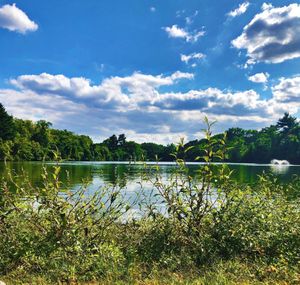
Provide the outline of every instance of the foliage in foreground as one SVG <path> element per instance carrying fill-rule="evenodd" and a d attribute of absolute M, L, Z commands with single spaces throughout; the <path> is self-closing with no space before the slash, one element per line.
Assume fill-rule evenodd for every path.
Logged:
<path fill-rule="evenodd" d="M 113 284 L 124 285 L 128 284 L 137 285 L 222 285 L 248 285 L 252 284 L 256 285 L 269 284 L 280 284 L 284 285 L 289 284 L 299 284 L 299 275 L 297 275 L 296 270 L 287 269 L 280 266 L 276 267 L 267 265 L 263 263 L 258 264 L 254 264 L 238 261 L 228 261 L 214 264 L 197 270 L 187 270 L 179 272 L 173 272 L 155 267 L 150 273 L 137 266 L 131 268 L 125 277 L 116 281 L 114 278 L 102 278 L 101 281 L 79 282 L 69 284 L 94 285 L 108 285 Z M 54 283 L 44 277 L 36 276 L 30 275 L 32 276 L 24 276 L 17 280 L 13 277 L 7 277 L 7 284 L 20 285 L 48 285 Z M 67 284 L 63 282 L 59 284 Z"/>
<path fill-rule="evenodd" d="M 211 133 L 211 126 L 208 122 L 203 160 L 208 162 L 199 169 L 198 177 L 193 178 L 189 176 L 188 170 L 182 158 L 187 151 L 183 143 L 177 144 L 175 156 L 177 163 L 177 167 L 166 182 L 155 167 L 147 170 L 141 182 L 150 181 L 153 186 L 153 191 L 145 194 L 148 199 L 139 198 L 140 210 L 138 216 L 132 216 L 133 210 L 124 197 L 122 190 L 112 186 L 102 187 L 95 193 L 89 193 L 85 186 L 78 190 L 71 189 L 59 181 L 60 170 L 57 165 L 52 173 L 45 172 L 43 186 L 33 187 L 25 176 L 21 179 L 12 175 L 11 179 L 2 181 L 0 189 L 0 276 L 11 284 L 17 284 L 17 280 L 49 284 L 61 282 L 98 282 L 102 284 L 199 284 L 255 284 L 281 282 L 300 283 L 300 220 L 299 195 L 289 195 L 300 190 L 296 182 L 283 186 L 270 177 L 262 176 L 256 186 L 236 185 L 230 178 L 231 172 L 224 166 L 213 171 L 212 161 L 226 158 L 225 138 L 216 139 Z"/>

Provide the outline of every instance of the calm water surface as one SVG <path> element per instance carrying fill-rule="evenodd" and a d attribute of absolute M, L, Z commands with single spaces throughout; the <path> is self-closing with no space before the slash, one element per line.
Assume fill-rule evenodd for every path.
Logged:
<path fill-rule="evenodd" d="M 68 176 L 71 187 L 78 187 L 85 181 L 89 183 L 91 189 L 95 189 L 105 184 L 109 183 L 117 185 L 130 191 L 134 191 L 140 187 L 141 175 L 144 169 L 145 165 L 125 162 L 66 162 L 60 164 L 61 170 L 61 181 L 66 182 Z M 284 183 L 290 181 L 294 175 L 300 175 L 300 166 L 278 166 L 251 164 L 229 164 L 229 167 L 234 170 L 233 179 L 240 183 L 255 183 L 262 172 L 271 173 L 278 176 L 279 180 Z M 9 162 L 5 168 L 4 163 L 0 163 L 0 174 L 2 177 L 6 175 L 7 168 L 19 175 L 24 171 L 27 173 L 32 183 L 38 185 L 41 181 L 41 177 L 44 165 L 50 172 L 53 167 L 54 163 L 28 162 Z M 172 172 L 176 166 L 171 163 L 160 163 L 160 170 L 162 177 L 166 179 Z M 199 168 L 199 164 L 192 163 L 188 165 L 191 175 L 194 175 Z M 157 163 L 149 163 L 148 167 L 152 167 Z"/>
<path fill-rule="evenodd" d="M 60 176 L 60 180 L 66 184 L 67 180 L 69 184 L 74 190 L 80 188 L 83 184 L 88 185 L 87 192 L 92 194 L 104 185 L 111 184 L 118 188 L 120 188 L 124 198 L 133 205 L 126 219 L 130 217 L 138 217 L 142 214 L 138 201 L 142 201 L 150 203 L 154 203 L 159 211 L 165 213 L 165 208 L 158 195 L 153 195 L 156 191 L 150 182 L 142 181 L 142 174 L 145 170 L 144 164 L 134 164 L 126 162 L 67 162 L 59 164 L 61 168 Z M 294 175 L 300 175 L 300 166 L 278 166 L 250 164 L 230 164 L 228 165 L 233 171 L 233 179 L 240 183 L 254 183 L 258 180 L 258 176 L 264 172 L 276 175 L 282 183 L 286 183 L 292 179 Z M 45 166 L 49 172 L 53 171 L 54 163 L 28 162 L 14 162 L 8 163 L 6 167 L 4 163 L 0 163 L 0 175 L 5 178 L 8 169 L 18 175 L 22 179 L 22 173 L 26 173 L 32 184 L 37 185 L 42 183 L 41 175 Z M 177 165 L 170 163 L 163 163 L 159 165 L 161 177 L 166 182 L 174 170 Z M 195 175 L 200 165 L 193 163 L 188 165 L 190 171 L 190 175 Z M 147 169 L 155 167 L 156 163 L 148 163 Z"/>

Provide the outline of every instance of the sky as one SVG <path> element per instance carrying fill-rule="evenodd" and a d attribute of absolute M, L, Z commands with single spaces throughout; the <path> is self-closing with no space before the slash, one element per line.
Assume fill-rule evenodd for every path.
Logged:
<path fill-rule="evenodd" d="M 54 128 L 67 129 L 76 133 L 89 135 L 96 143 L 114 134 L 125 133 L 128 139 L 140 142 L 155 142 L 165 144 L 178 141 L 181 136 L 189 140 L 200 138 L 204 116 L 217 121 L 214 132 L 220 132 L 232 127 L 240 127 L 248 129 L 260 129 L 274 123 L 286 112 L 300 118 L 300 2 L 295 0 L 291 1 L 274 0 L 268 2 L 257 0 L 242 1 L 232 0 L 97 0 L 22 0 L 6 1 L 0 0 L 0 101 L 12 116 L 24 119 L 52 121 Z"/>

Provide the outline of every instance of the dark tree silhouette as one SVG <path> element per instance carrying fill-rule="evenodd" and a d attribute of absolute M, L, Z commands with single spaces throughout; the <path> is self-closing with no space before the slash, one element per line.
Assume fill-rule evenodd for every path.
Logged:
<path fill-rule="evenodd" d="M 8 114 L 5 109 L 3 105 L 0 102 L 0 138 L 4 140 L 11 140 L 14 138 L 15 134 L 15 127 L 13 119 L 13 117 L 9 115 Z"/>
<path fill-rule="evenodd" d="M 120 134 L 118 137 L 118 144 L 119 146 L 123 146 L 124 145 L 126 141 L 126 137 L 125 134 Z"/>
<path fill-rule="evenodd" d="M 288 133 L 294 129 L 294 128 L 298 126 L 297 119 L 297 118 L 292 116 L 288 113 L 285 113 L 283 117 L 278 121 L 276 126 L 278 130 L 284 133 Z"/>

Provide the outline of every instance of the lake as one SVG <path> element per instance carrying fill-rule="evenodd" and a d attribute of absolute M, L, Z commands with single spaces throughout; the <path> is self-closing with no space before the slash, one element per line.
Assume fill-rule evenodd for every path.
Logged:
<path fill-rule="evenodd" d="M 135 205 L 134 201 L 148 201 L 154 204 L 161 212 L 165 212 L 165 208 L 160 199 L 154 195 L 156 190 L 153 191 L 153 184 L 142 179 L 145 169 L 145 165 L 140 163 L 118 162 L 66 162 L 58 164 L 61 168 L 60 179 L 64 183 L 68 182 L 72 189 L 79 189 L 83 184 L 88 185 L 87 189 L 87 193 L 93 193 L 103 186 L 109 184 L 120 189 L 125 199 L 135 206 L 131 209 L 130 215 L 136 217 L 141 213 L 137 202 Z M 258 180 L 258 176 L 264 173 L 271 173 L 277 176 L 280 182 L 285 183 L 289 181 L 296 175 L 300 175 L 300 166 L 279 166 L 251 164 L 228 164 L 229 168 L 234 170 L 232 178 L 239 183 L 254 183 Z M 8 169 L 21 177 L 18 179 L 23 179 L 22 174 L 24 172 L 28 175 L 30 182 L 35 185 L 41 184 L 42 180 L 41 176 L 44 172 L 43 167 L 46 167 L 49 172 L 53 171 L 53 167 L 57 163 L 25 162 L 8 162 L 6 168 L 4 163 L 0 163 L 0 174 L 3 178 L 7 173 Z M 173 163 L 159 163 L 159 170 L 162 180 L 167 181 L 177 165 Z M 191 163 L 187 165 L 191 176 L 195 175 L 200 165 L 199 163 Z M 151 162 L 147 164 L 146 169 L 153 168 L 158 164 Z"/>
<path fill-rule="evenodd" d="M 143 164 L 138 163 L 120 162 L 65 162 L 59 164 L 61 168 L 61 180 L 65 183 L 68 176 L 71 187 L 81 186 L 83 180 L 88 181 L 90 189 L 95 189 L 104 184 L 110 183 L 117 184 L 121 187 L 126 187 L 129 191 L 133 191 L 139 187 L 138 183 L 141 179 L 141 174 L 145 168 Z M 234 170 L 232 178 L 240 183 L 255 183 L 260 175 L 264 172 L 273 174 L 278 176 L 279 180 L 284 183 L 290 181 L 294 175 L 300 175 L 300 166 L 277 166 L 257 164 L 228 164 L 230 169 Z M 24 170 L 28 175 L 30 180 L 34 184 L 38 185 L 41 181 L 41 175 L 43 172 L 43 164 L 49 171 L 53 167 L 54 163 L 29 162 L 9 162 L 6 166 L 17 174 L 21 174 Z M 172 171 L 176 167 L 174 163 L 159 163 L 160 171 L 163 177 L 167 179 L 168 176 Z M 199 169 L 199 163 L 188 163 L 191 175 L 194 175 L 197 169 Z M 0 162 L 0 175 L 4 176 L 6 171 L 4 163 Z M 149 162 L 147 167 L 152 167 L 157 164 L 153 162 Z"/>

